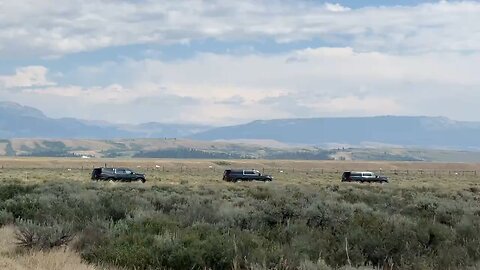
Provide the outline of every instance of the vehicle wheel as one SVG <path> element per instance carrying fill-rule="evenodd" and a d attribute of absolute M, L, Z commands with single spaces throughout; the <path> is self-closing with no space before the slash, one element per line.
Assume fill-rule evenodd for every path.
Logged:
<path fill-rule="evenodd" d="M 143 183 L 147 182 L 146 181 L 146 179 L 142 178 L 138 178 L 135 180 L 140 181 Z"/>
<path fill-rule="evenodd" d="M 234 182 L 238 182 L 242 180 L 240 179 L 235 179 Z"/>
<path fill-rule="evenodd" d="M 115 179 L 113 178 L 108 178 L 105 180 L 110 181 L 115 181 Z"/>

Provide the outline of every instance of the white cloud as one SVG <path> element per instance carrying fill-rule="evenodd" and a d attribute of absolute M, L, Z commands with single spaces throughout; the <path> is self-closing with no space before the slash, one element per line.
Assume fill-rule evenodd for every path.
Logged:
<path fill-rule="evenodd" d="M 198 53 L 191 58 L 166 62 L 154 59 L 133 60 L 127 59 L 96 63 L 63 73 L 62 83 L 56 82 L 45 66 L 18 67 L 13 74 L 0 74 L 1 99 L 15 100 L 41 109 L 55 117 L 69 116 L 118 122 L 142 122 L 149 121 L 227 124 L 270 118 L 396 114 L 446 115 L 453 118 L 479 120 L 480 80 L 480 1 L 443 1 L 412 6 L 349 8 L 333 2 L 324 4 L 317 1 L 263 0 L 227 1 L 155 1 L 151 0 L 133 1 L 74 0 L 70 1 L 32 0 L 13 1 L 0 0 L 0 57 L 37 57 L 52 58 L 75 52 L 81 52 L 126 45 L 151 44 L 188 44 L 195 40 L 243 41 L 248 49 L 234 54 Z M 264 55 L 257 52 L 250 41 L 262 41 L 267 39 L 283 42 L 302 41 L 295 44 L 304 48 L 295 51 Z M 307 48 L 313 39 L 338 46 L 334 47 Z M 155 58 L 158 52 L 153 50 L 144 56 Z"/>
<path fill-rule="evenodd" d="M 155 1 L 151 0 L 139 1 L 104 1 L 100 0 L 84 1 L 77 0 L 71 1 L 34 0 L 14 1 L 0 0 L 2 15 L 0 19 L 0 56 L 14 53 L 18 55 L 55 56 L 75 52 L 88 51 L 115 46 L 138 44 L 152 44 L 183 43 L 210 38 L 229 41 L 274 39 L 280 42 L 286 42 L 319 38 L 323 40 L 347 45 L 356 49 L 389 52 L 464 51 L 479 51 L 480 46 L 480 3 L 475 1 L 453 2 L 444 1 L 407 7 L 372 7 L 352 10 L 337 4 L 320 4 L 313 1 L 259 1 L 255 0 L 237 1 Z"/>
<path fill-rule="evenodd" d="M 406 56 L 379 52 L 360 52 L 350 48 L 308 48 L 288 53 L 275 55 L 250 54 L 246 55 L 202 54 L 190 59 L 163 62 L 149 59 L 136 61 L 130 60 L 91 67 L 78 67 L 85 79 L 107 76 L 123 82 L 91 87 L 68 85 L 34 87 L 10 92 L 8 97 L 38 107 L 58 116 L 71 116 L 115 121 L 140 122 L 152 121 L 175 122 L 195 122 L 217 124 L 229 124 L 261 119 L 297 117 L 339 116 L 392 114 L 415 115 L 443 115 L 458 119 L 477 119 L 480 82 L 480 78 L 477 74 L 480 53 L 425 53 Z M 85 110 L 73 110 L 72 104 L 77 104 Z"/>
<path fill-rule="evenodd" d="M 10 75 L 0 76 L 0 85 L 2 85 L 6 88 L 31 87 L 34 86 L 48 86 L 55 85 L 55 83 L 47 79 L 48 69 L 42 66 L 26 66 L 28 67 L 17 68 L 14 75 Z"/>
<path fill-rule="evenodd" d="M 137 98 L 139 97 L 136 92 L 125 88 L 118 84 L 114 84 L 103 87 L 93 87 L 87 88 L 79 86 L 63 86 L 49 87 L 35 88 L 27 89 L 23 91 L 24 93 L 40 95 L 47 95 L 53 97 L 66 97 L 77 98 L 82 99 L 94 104 L 103 103 L 109 103 L 122 104 L 129 103 L 133 98 Z"/>
<path fill-rule="evenodd" d="M 337 12 L 343 12 L 351 10 L 350 8 L 343 6 L 337 3 L 335 4 L 329 3 L 325 3 L 325 7 L 328 11 Z"/>
<path fill-rule="evenodd" d="M 302 105 L 310 109 L 314 112 L 323 113 L 331 113 L 335 114 L 339 113 L 355 115 L 359 113 L 366 115 L 376 115 L 395 114 L 402 113 L 402 108 L 398 101 L 393 98 L 369 96 L 365 97 L 351 96 L 347 96 L 327 98 L 319 100 L 307 100 L 300 103 Z"/>

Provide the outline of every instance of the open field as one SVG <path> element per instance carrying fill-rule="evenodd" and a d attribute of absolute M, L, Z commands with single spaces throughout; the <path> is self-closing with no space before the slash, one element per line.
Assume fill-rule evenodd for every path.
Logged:
<path fill-rule="evenodd" d="M 180 158 L 187 159 L 191 158 L 214 159 L 237 159 L 298 160 L 326 160 L 411 161 L 449 162 L 480 162 L 480 151 L 425 149 L 407 148 L 377 145 L 373 147 L 362 146 L 340 147 L 331 146 L 324 148 L 319 148 L 312 145 L 292 145 L 280 143 L 273 141 L 252 140 L 238 141 L 199 141 L 184 139 L 162 138 L 164 139 L 121 139 L 103 140 L 69 139 L 0 139 L 0 156 L 17 157 L 79 157 L 84 156 L 102 158 Z"/>
<path fill-rule="evenodd" d="M 480 164 L 442 163 L 238 160 L 185 160 L 9 158 L 0 158 L 0 225 L 4 226 L 0 232 L 13 239 L 13 231 L 22 236 L 35 235 L 20 242 L 25 245 L 17 247 L 9 241 L 7 250 L 0 250 L 0 265 L 7 265 L 5 269 L 29 269 L 27 263 L 40 256 L 59 259 L 60 269 L 73 269 L 72 263 L 76 264 L 78 269 L 103 269 L 107 267 L 121 269 L 371 269 L 477 269 L 480 265 L 480 176 Z M 147 173 L 147 183 L 92 182 L 90 178 L 91 167 L 102 166 L 106 163 L 110 166 L 124 166 Z M 221 181 L 223 169 L 232 167 L 258 168 L 274 175 L 274 182 L 228 183 Z M 389 184 L 340 183 L 341 172 L 348 169 L 382 171 L 392 180 Z"/>
<path fill-rule="evenodd" d="M 0 167 L 11 168 L 43 168 L 47 169 L 54 168 L 91 168 L 97 166 L 102 166 L 106 163 L 112 166 L 128 166 L 134 168 L 138 166 L 151 169 L 156 167 L 156 165 L 163 166 L 167 168 L 176 168 L 182 166 L 198 169 L 204 169 L 212 166 L 220 168 L 236 166 L 243 166 L 274 169 L 279 168 L 288 169 L 311 170 L 325 169 L 330 171 L 355 170 L 407 170 L 416 171 L 420 170 L 431 171 L 473 171 L 478 170 L 480 173 L 480 163 L 440 162 L 376 161 L 329 161 L 307 160 L 266 160 L 254 159 L 232 160 L 186 159 L 161 159 L 149 158 L 145 159 L 135 158 L 136 159 L 128 158 L 123 159 L 119 158 L 94 158 L 84 159 L 78 158 L 30 157 L 0 157 Z"/>

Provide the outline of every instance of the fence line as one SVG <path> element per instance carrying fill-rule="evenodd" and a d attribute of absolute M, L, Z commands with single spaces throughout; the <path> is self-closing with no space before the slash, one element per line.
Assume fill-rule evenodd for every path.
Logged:
<path fill-rule="evenodd" d="M 478 170 L 438 169 L 395 169 L 383 170 L 367 169 L 364 171 L 372 171 L 378 174 L 393 175 L 426 175 L 439 176 L 443 175 L 454 176 L 478 176 Z M 182 164 L 178 164 L 177 166 L 173 165 L 167 166 L 163 165 L 147 166 L 131 166 L 130 169 L 135 170 L 149 172 L 155 171 L 164 173 L 175 172 L 183 173 L 200 172 L 205 172 L 209 171 L 214 172 L 223 172 L 224 169 L 229 169 L 229 166 L 211 166 L 205 167 L 193 166 L 189 166 Z M 344 171 L 343 169 L 321 168 L 318 167 L 314 168 L 278 167 L 262 167 L 257 169 L 263 173 L 272 174 L 276 173 L 311 174 L 340 174 Z M 60 169 L 79 170 L 83 171 L 90 170 L 97 167 L 103 167 L 107 166 L 118 167 L 125 167 L 123 166 L 118 166 L 113 163 L 108 164 L 104 163 L 100 164 L 81 165 L 71 166 L 67 166 L 64 164 L 60 166 L 53 166 L 49 167 L 41 166 L 32 166 L 26 167 L 11 165 L 8 166 L 5 164 L 0 165 L 0 170 L 11 169 L 22 169 L 26 170 L 49 169 L 56 170 Z"/>

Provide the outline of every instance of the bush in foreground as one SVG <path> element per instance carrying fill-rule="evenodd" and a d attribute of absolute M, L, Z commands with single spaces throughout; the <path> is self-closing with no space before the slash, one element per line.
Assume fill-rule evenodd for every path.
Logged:
<path fill-rule="evenodd" d="M 5 197 L 0 203 L 0 224 L 15 223 L 18 228 L 18 240 L 23 248 L 46 250 L 67 244 L 76 235 L 72 245 L 86 261 L 102 265 L 106 264 L 132 269 L 337 269 L 348 266 L 393 269 L 465 269 L 476 266 L 480 260 L 480 216 L 476 207 L 476 195 L 468 192 L 446 192 L 442 190 L 371 187 L 356 185 L 334 186 L 309 186 L 290 184 L 286 185 L 238 186 L 223 185 L 194 187 L 187 184 L 175 186 L 163 185 L 148 187 L 126 184 L 115 187 L 99 184 L 87 184 L 68 182 L 22 187 L 0 186 L 0 194 Z"/>

